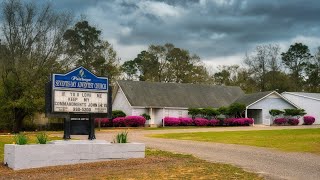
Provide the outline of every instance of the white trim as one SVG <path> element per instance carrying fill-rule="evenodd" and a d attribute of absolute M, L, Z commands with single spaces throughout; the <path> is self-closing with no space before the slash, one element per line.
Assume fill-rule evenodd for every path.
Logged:
<path fill-rule="evenodd" d="M 284 92 L 281 94 L 288 94 L 297 96 L 306 98 L 314 100 L 320 101 L 320 99 L 307 96 L 298 94 L 291 92 Z"/>
<path fill-rule="evenodd" d="M 289 100 L 277 92 L 276 91 L 272 91 L 272 92 L 263 97 L 252 103 L 245 107 L 248 108 L 254 104 L 255 104 L 260 101 L 264 99 L 274 93 L 279 96 L 284 100 L 288 102 L 290 104 L 299 109 L 301 107 L 298 106 L 294 103 Z"/>
<path fill-rule="evenodd" d="M 133 107 L 127 98 L 126 95 L 119 84 L 118 85 L 118 81 L 116 81 L 117 84 L 121 92 L 124 94 L 125 98 L 130 106 L 133 108 Z M 117 95 L 118 92 L 116 92 L 116 94 L 114 98 L 115 99 Z"/>

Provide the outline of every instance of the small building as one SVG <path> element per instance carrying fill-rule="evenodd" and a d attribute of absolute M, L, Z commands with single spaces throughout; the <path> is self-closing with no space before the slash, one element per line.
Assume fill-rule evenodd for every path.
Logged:
<path fill-rule="evenodd" d="M 291 102 L 275 91 L 255 93 L 253 94 L 244 94 L 240 87 L 234 86 L 222 86 L 214 85 L 194 84 L 172 83 L 149 82 L 141 81 L 118 81 L 114 92 L 113 107 L 114 110 L 122 110 L 128 115 L 141 115 L 145 113 L 150 115 L 151 120 L 147 121 L 145 125 L 154 126 L 158 126 L 162 124 L 162 119 L 165 117 L 188 117 L 188 108 L 208 108 L 206 107 L 218 108 L 224 106 L 228 106 L 235 102 L 246 104 L 246 117 L 250 117 L 255 119 L 255 124 L 261 124 L 270 125 L 272 122 L 269 112 L 270 109 L 284 109 L 297 108 L 298 106 Z"/>
<path fill-rule="evenodd" d="M 282 95 L 286 98 L 290 100 L 292 102 L 296 104 L 301 108 L 304 109 L 307 114 L 307 115 L 314 116 L 316 121 L 315 122 L 314 124 L 320 124 L 320 93 L 315 93 L 297 92 L 283 92 Z"/>
<path fill-rule="evenodd" d="M 281 110 L 286 109 L 292 109 L 299 108 L 298 106 L 280 94 L 275 91 L 268 91 L 264 92 L 261 92 L 249 94 L 247 94 L 241 97 L 234 102 L 242 103 L 246 105 L 245 117 L 249 117 L 254 119 L 256 125 L 257 124 L 271 125 L 273 122 L 272 118 L 269 112 L 272 109 L 277 109 Z"/>
<path fill-rule="evenodd" d="M 222 86 L 212 85 L 194 84 L 172 83 L 149 82 L 143 81 L 118 81 L 113 102 L 113 110 L 121 110 L 128 115 L 140 115 L 144 113 L 149 114 L 152 120 L 147 121 L 145 125 L 154 126 L 158 126 L 162 124 L 162 119 L 167 116 L 176 117 L 188 117 L 188 108 L 200 108 L 211 107 L 218 108 L 222 106 L 228 106 L 244 94 L 240 87 L 232 86 Z"/>

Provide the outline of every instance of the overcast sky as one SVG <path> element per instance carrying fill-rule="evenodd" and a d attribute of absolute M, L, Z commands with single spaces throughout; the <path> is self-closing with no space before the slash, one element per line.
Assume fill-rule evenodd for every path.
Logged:
<path fill-rule="evenodd" d="M 57 9 L 72 11 L 79 18 L 82 14 L 88 19 L 91 24 L 96 26 L 102 30 L 104 39 L 112 43 L 122 61 L 133 59 L 141 51 L 147 49 L 148 45 L 153 44 L 163 44 L 168 42 L 172 43 L 178 47 L 186 49 L 200 56 L 206 63 L 214 65 L 225 64 L 235 64 L 240 62 L 243 58 L 246 52 L 251 52 L 257 45 L 262 44 L 275 43 L 279 44 L 283 51 L 286 51 L 290 45 L 296 42 L 306 43 L 313 52 L 320 44 L 320 0 L 234 0 L 115 0 L 50 0 Z"/>

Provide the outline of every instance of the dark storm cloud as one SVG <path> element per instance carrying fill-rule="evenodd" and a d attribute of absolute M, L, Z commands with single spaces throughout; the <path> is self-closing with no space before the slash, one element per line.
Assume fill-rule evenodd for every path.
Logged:
<path fill-rule="evenodd" d="M 102 29 L 105 38 L 114 40 L 118 46 L 143 46 L 147 47 L 150 44 L 162 44 L 168 42 L 172 43 L 179 47 L 187 49 L 207 59 L 214 59 L 214 57 L 231 56 L 235 54 L 244 53 L 259 44 L 292 42 L 296 37 L 306 37 L 310 39 L 320 37 L 320 25 L 319 21 L 320 13 L 320 0 L 292 0 L 288 1 L 278 0 L 270 0 L 266 1 L 254 0 L 181 0 L 177 1 L 169 0 L 91 0 L 52 0 L 51 2 L 59 9 L 64 9 L 71 10 L 76 14 L 84 14 L 92 23 Z M 127 52 L 119 52 L 122 54 Z"/>

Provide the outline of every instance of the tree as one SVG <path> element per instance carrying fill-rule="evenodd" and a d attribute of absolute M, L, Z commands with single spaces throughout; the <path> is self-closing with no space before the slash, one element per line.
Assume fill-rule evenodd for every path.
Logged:
<path fill-rule="evenodd" d="M 83 66 L 94 73 L 101 76 L 108 76 L 112 80 L 116 79 L 120 74 L 119 60 L 116 53 L 111 44 L 106 41 L 101 40 L 101 31 L 94 27 L 89 25 L 88 21 L 80 21 L 75 24 L 73 28 L 69 29 L 64 33 L 63 37 L 66 42 L 66 55 L 67 65 Z"/>
<path fill-rule="evenodd" d="M 33 3 L 26 2 L 22 2 L 18 0 L 8 0 L 2 2 L 1 11 L 1 26 L 3 37 L 0 53 L 1 60 L 0 64 L 1 90 L 1 104 L 0 115 L 5 114 L 7 119 L 13 119 L 15 125 L 14 130 L 18 131 L 21 129 L 24 118 L 38 111 L 43 111 L 44 107 L 44 85 L 48 79 L 49 75 L 53 72 L 59 70 L 59 64 L 57 60 L 60 59 L 63 52 L 63 34 L 69 25 L 71 17 L 63 13 L 55 12 L 50 4 L 45 4 L 40 7 Z"/>
<path fill-rule="evenodd" d="M 320 92 L 320 55 L 320 47 L 318 47 L 318 49 L 315 55 L 307 64 L 305 71 L 307 79 L 306 80 L 306 89 L 310 92 L 316 92 L 314 93 Z"/>
<path fill-rule="evenodd" d="M 128 79 L 133 79 L 137 76 L 142 81 L 168 82 L 185 83 L 201 83 L 206 82 L 210 79 L 208 72 L 206 68 L 197 55 L 192 55 L 186 50 L 176 47 L 172 44 L 166 44 L 164 45 L 150 45 L 147 51 L 143 51 L 137 55 L 137 57 L 133 60 L 127 61 L 123 64 L 121 68 L 126 75 Z"/>
<path fill-rule="evenodd" d="M 308 47 L 308 46 L 305 45 L 301 43 L 296 43 L 293 45 L 291 45 L 287 52 L 282 53 L 281 55 L 283 64 L 290 70 L 292 79 L 294 80 L 292 81 L 297 83 L 296 84 L 295 90 L 298 91 L 302 89 L 303 82 L 304 76 L 303 78 L 303 73 L 312 56 Z"/>
<path fill-rule="evenodd" d="M 274 90 L 276 89 L 270 89 L 268 88 L 273 88 L 275 87 L 267 86 L 267 84 L 274 84 L 278 82 L 274 79 L 276 79 L 276 75 L 281 71 L 280 67 L 280 47 L 277 45 L 268 44 L 268 45 L 258 45 L 252 55 L 248 55 L 247 53 L 244 62 L 248 67 L 249 71 L 252 76 L 258 87 L 257 86 L 258 91 Z"/>
<path fill-rule="evenodd" d="M 229 106 L 228 111 L 228 113 L 234 115 L 236 117 L 242 117 L 242 115 L 246 108 L 245 104 L 237 103 L 233 103 Z"/>

